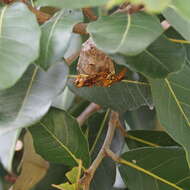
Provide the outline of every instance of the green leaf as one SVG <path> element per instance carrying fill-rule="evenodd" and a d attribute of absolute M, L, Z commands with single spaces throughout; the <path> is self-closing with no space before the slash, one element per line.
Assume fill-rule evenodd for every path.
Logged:
<path fill-rule="evenodd" d="M 4 90 L 0 91 L 0 135 L 11 130 L 15 130 L 15 129 L 28 126 L 39 120 L 48 110 L 51 105 L 52 101 L 64 88 L 66 84 L 67 79 L 66 77 L 68 73 L 68 69 L 67 65 L 63 63 L 59 63 L 51 68 L 46 72 L 42 71 L 38 66 L 32 65 L 30 66 L 22 77 L 16 84 L 16 85 L 11 88 Z"/>
<path fill-rule="evenodd" d="M 163 14 L 164 16 L 171 25 L 187 40 L 190 40 L 190 20 L 188 20 L 184 18 L 177 12 L 176 11 L 175 9 L 169 8 L 167 9 L 163 12 Z"/>
<path fill-rule="evenodd" d="M 70 0 L 52 0 L 54 1 L 50 0 L 38 0 L 36 4 L 38 6 L 51 6 L 61 8 L 80 8 L 89 7 L 105 5 L 108 1 L 109 0 L 95 0 L 97 1 L 91 0 L 75 0 L 75 2 L 74 2 Z"/>
<path fill-rule="evenodd" d="M 131 56 L 126 57 L 126 64 L 124 65 L 130 65 L 131 68 L 135 69 L 135 70 L 144 74 L 149 77 L 154 78 L 165 78 L 170 73 L 179 71 L 184 66 L 186 57 L 186 52 L 184 46 L 180 44 L 171 42 L 167 40 L 165 36 L 162 36 L 158 39 L 152 44 L 144 51 L 140 54 L 136 56 Z"/>
<path fill-rule="evenodd" d="M 119 168 L 122 177 L 127 186 L 131 190 L 135 190 L 140 189 L 145 190 L 149 189 L 154 190 L 188 190 L 190 186 L 190 178 L 189 169 L 185 159 L 185 155 L 184 151 L 180 148 L 142 148 L 123 153 L 122 158 L 127 161 L 128 161 L 127 165 L 121 165 Z M 151 177 L 150 173 L 153 174 Z M 145 172 L 150 172 L 148 173 Z"/>
<path fill-rule="evenodd" d="M 29 64 L 33 62 L 38 56 L 39 52 L 40 29 L 35 17 L 27 7 L 24 3 L 16 3 L 9 6 L 3 7 L 0 11 L 0 49 L 1 47 L 0 56 L 1 61 L 0 66 L 0 90 L 10 87 L 16 83 L 16 82 L 22 75 L 27 68 Z"/>
<path fill-rule="evenodd" d="M 140 130 L 133 130 L 131 131 L 127 131 L 126 142 L 129 148 L 132 149 L 140 147 L 150 146 L 151 147 L 168 146 L 178 146 L 178 144 L 166 133 L 162 131 L 158 131 Z"/>
<path fill-rule="evenodd" d="M 31 132 L 34 139 L 34 143 L 36 151 L 45 159 L 51 162 L 58 163 L 63 163 L 69 166 L 77 166 L 79 163 L 78 159 L 81 159 L 84 166 L 87 167 L 89 164 L 89 155 L 87 142 L 76 120 L 70 115 L 64 111 L 52 108 L 44 118 L 40 122 L 33 126 L 29 128 Z"/>
<path fill-rule="evenodd" d="M 129 111 L 125 112 L 122 116 L 123 121 L 124 120 L 126 127 L 126 129 L 135 130 L 152 130 L 156 128 L 157 126 L 157 122 L 156 115 L 154 107 L 154 105 L 150 106 L 143 106 L 139 108 L 136 110 Z"/>
<path fill-rule="evenodd" d="M 77 183 L 77 179 L 78 175 L 80 172 L 80 168 L 78 167 L 74 167 L 74 169 L 73 167 L 71 171 L 70 169 L 70 171 L 66 173 L 66 176 L 69 181 L 74 184 L 75 183 Z"/>
<path fill-rule="evenodd" d="M 131 110 L 136 109 L 141 106 L 144 105 L 151 105 L 151 99 L 150 88 L 148 84 L 141 83 L 137 81 L 137 84 L 135 84 L 125 81 L 127 82 L 119 82 L 115 84 L 114 84 L 110 87 L 86 87 L 78 88 L 73 85 L 71 81 L 70 80 L 69 87 L 73 92 L 79 96 L 103 106 L 103 107 L 107 107 L 117 111 L 124 112 L 127 110 Z"/>
<path fill-rule="evenodd" d="M 190 98 L 189 100 L 190 94 L 190 87 L 189 78 L 190 72 L 190 68 L 187 64 L 181 72 L 176 73 L 171 75 L 164 80 L 150 80 L 151 84 L 152 92 L 155 105 L 159 120 L 160 120 L 161 124 L 166 130 L 177 142 L 183 146 L 186 151 L 187 156 L 187 160 L 190 166 L 190 145 L 189 141 L 190 133 Z"/>
<path fill-rule="evenodd" d="M 73 34 L 72 32 L 73 28 L 74 25 L 80 22 L 82 22 L 83 18 L 81 11 L 76 11 L 64 9 L 56 14 L 53 18 L 44 24 L 43 24 L 41 28 L 42 32 L 40 48 L 40 54 L 39 59 L 35 62 L 44 68 L 45 69 L 47 69 L 52 65 L 59 61 L 63 58 L 64 54 L 67 50 Z"/>
<path fill-rule="evenodd" d="M 184 1 L 178 0 L 172 0 L 172 2 L 170 6 L 171 7 L 177 11 L 180 15 L 184 17 L 184 18 L 189 20 L 190 18 L 190 13 L 189 0 L 182 0 Z"/>
<path fill-rule="evenodd" d="M 0 160 L 4 168 L 11 173 L 12 171 L 12 164 L 13 158 L 15 151 L 15 146 L 21 130 L 20 129 L 16 129 L 18 130 L 15 130 L 0 136 L 0 144 L 5 144 L 1 147 L 0 152 Z"/>
<path fill-rule="evenodd" d="M 132 3 L 137 4 L 143 4 L 145 6 L 145 10 L 149 12 L 155 12 L 153 13 L 157 12 L 156 13 L 160 12 L 164 9 L 170 4 L 171 0 L 155 0 L 157 1 L 151 0 L 128 0 Z"/>
<path fill-rule="evenodd" d="M 146 14 L 141 12 L 142 13 L 131 14 L 133 15 L 121 14 L 115 14 L 110 16 L 106 16 L 102 17 L 95 22 L 90 23 L 87 28 L 87 30 L 90 34 L 97 47 L 107 53 L 120 53 L 126 55 L 136 55 L 140 53 L 144 50 L 154 41 L 162 34 L 163 30 L 158 20 L 155 16 Z"/>

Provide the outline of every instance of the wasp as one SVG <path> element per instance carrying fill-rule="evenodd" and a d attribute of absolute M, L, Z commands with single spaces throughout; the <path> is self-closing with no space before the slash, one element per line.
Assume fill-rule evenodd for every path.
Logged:
<path fill-rule="evenodd" d="M 91 38 L 89 38 L 82 46 L 79 59 L 77 66 L 78 74 L 74 82 L 75 86 L 79 88 L 86 86 L 89 87 L 95 86 L 110 87 L 112 84 L 122 80 L 125 76 L 127 70 L 126 68 L 117 74 L 115 73 L 115 69 L 114 64 L 111 58 L 102 51 L 97 48 Z"/>

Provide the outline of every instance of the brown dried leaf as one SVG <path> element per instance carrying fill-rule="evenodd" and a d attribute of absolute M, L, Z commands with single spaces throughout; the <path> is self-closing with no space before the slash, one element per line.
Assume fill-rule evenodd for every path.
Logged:
<path fill-rule="evenodd" d="M 42 158 L 42 157 L 37 154 L 34 149 L 32 136 L 31 135 L 28 131 L 25 135 L 24 140 L 24 152 L 22 160 L 22 168 L 21 173 L 13 187 L 13 190 L 28 190 L 30 189 L 40 181 L 45 175 L 49 167 L 49 163 L 43 159 Z"/>
<path fill-rule="evenodd" d="M 51 15 L 48 14 L 43 12 L 36 9 L 31 6 L 28 6 L 28 7 L 31 11 L 32 12 L 35 14 L 37 19 L 40 24 L 42 24 L 51 18 Z"/>

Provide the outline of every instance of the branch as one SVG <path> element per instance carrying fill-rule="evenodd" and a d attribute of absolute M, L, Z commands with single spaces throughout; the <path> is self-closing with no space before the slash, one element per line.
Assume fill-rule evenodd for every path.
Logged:
<path fill-rule="evenodd" d="M 119 119 L 119 114 L 116 112 L 114 112 L 112 111 L 110 118 L 107 134 L 103 144 L 96 158 L 93 162 L 90 167 L 85 173 L 84 177 L 82 178 L 80 182 L 83 186 L 84 190 L 89 190 L 90 183 L 97 169 L 106 155 L 105 150 L 110 148 L 112 141 L 112 140 L 114 136 L 115 130 L 118 124 L 120 124 Z"/>
<path fill-rule="evenodd" d="M 79 124 L 79 126 L 82 126 L 87 119 L 94 113 L 101 109 L 102 108 L 98 105 L 94 103 L 91 103 L 77 118 L 77 120 Z"/>

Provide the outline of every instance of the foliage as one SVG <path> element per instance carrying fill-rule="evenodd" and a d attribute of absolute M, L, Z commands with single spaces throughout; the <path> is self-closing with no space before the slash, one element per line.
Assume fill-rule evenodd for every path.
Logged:
<path fill-rule="evenodd" d="M 190 186 L 190 98 L 190 86 L 189 82 L 190 68 L 190 5 L 189 0 L 160 0 L 156 1 L 144 0 L 77 0 L 73 1 L 69 0 L 0 0 L 0 140 L 1 144 L 0 153 L 0 190 L 7 190 L 13 185 L 13 190 L 57 190 L 114 190 L 118 189 L 141 190 L 189 190 Z M 18 140 L 25 145 L 18 148 Z"/>

